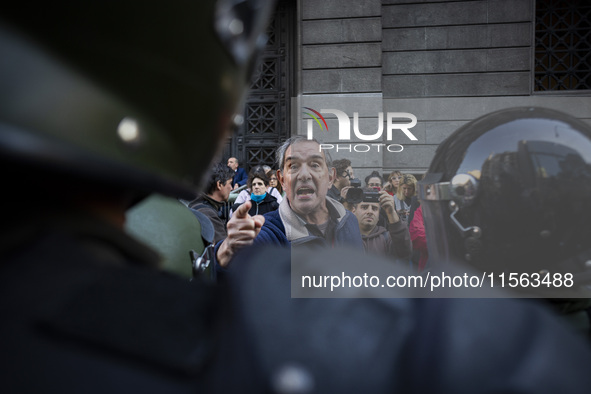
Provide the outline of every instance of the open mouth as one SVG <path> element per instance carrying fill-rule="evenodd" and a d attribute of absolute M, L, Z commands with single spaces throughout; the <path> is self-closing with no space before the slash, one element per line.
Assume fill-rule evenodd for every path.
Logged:
<path fill-rule="evenodd" d="M 296 192 L 297 195 L 300 196 L 304 197 L 311 196 L 314 192 L 315 191 L 311 188 L 305 187 L 301 187 L 303 188 L 299 188 Z"/>

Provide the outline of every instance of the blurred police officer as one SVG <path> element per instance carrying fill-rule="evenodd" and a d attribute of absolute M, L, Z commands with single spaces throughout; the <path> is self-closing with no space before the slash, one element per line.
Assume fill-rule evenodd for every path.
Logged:
<path fill-rule="evenodd" d="M 219 297 L 212 289 L 161 274 L 156 254 L 122 231 L 126 208 L 152 193 L 192 199 L 194 189 L 231 125 L 251 73 L 254 56 L 272 10 L 270 1 L 135 2 L 129 1 L 57 2 L 14 5 L 0 15 L 0 159 L 5 172 L 4 182 L 0 277 L 0 342 L 0 379 L 5 392 L 127 392 L 192 392 L 205 389 L 215 347 L 214 334 L 219 308 L 213 301 Z M 249 381 L 252 363 L 244 363 L 239 372 Z"/>

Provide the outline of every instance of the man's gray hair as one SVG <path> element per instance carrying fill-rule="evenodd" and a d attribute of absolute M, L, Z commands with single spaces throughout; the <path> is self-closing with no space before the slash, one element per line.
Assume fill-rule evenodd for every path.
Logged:
<path fill-rule="evenodd" d="M 303 135 L 295 135 L 286 140 L 276 151 L 276 160 L 278 169 L 283 172 L 285 157 L 286 152 L 289 147 L 299 142 L 311 141 L 321 145 L 319 141 L 314 138 L 308 139 Z M 332 167 L 332 161 L 330 155 L 326 152 L 322 151 L 327 167 L 330 168 Z"/>

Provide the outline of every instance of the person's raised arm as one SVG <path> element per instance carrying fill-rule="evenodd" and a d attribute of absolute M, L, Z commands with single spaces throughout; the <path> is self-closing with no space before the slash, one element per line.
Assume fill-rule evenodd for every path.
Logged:
<path fill-rule="evenodd" d="M 260 214 L 252 217 L 247 213 L 252 205 L 251 201 L 246 201 L 234 212 L 227 224 L 227 230 L 228 236 L 222 243 L 218 249 L 216 257 L 219 265 L 223 267 L 227 267 L 235 253 L 242 248 L 251 245 L 258 234 L 265 220 Z"/>
<path fill-rule="evenodd" d="M 401 221 L 396 211 L 393 196 L 382 190 L 380 192 L 380 206 L 386 214 L 388 223 L 387 227 L 392 243 L 391 250 L 391 254 L 398 258 L 405 258 L 410 257 L 412 250 L 412 245 L 408 228 L 405 223 Z"/>

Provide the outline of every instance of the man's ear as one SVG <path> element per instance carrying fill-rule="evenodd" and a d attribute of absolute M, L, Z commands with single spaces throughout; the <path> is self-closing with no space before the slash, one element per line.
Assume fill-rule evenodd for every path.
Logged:
<path fill-rule="evenodd" d="M 333 185 L 336 179 L 336 168 L 334 167 L 328 167 L 329 181 L 329 189 Z"/>
<path fill-rule="evenodd" d="M 221 191 L 223 189 L 224 185 L 222 182 L 218 181 L 216 181 L 216 187 L 218 191 Z"/>
<path fill-rule="evenodd" d="M 283 175 L 282 171 L 278 169 L 277 171 L 276 169 L 276 175 L 277 179 L 280 183 L 282 186 L 282 188 L 285 192 L 286 188 L 286 187 L 284 183 L 285 180 Z"/>

